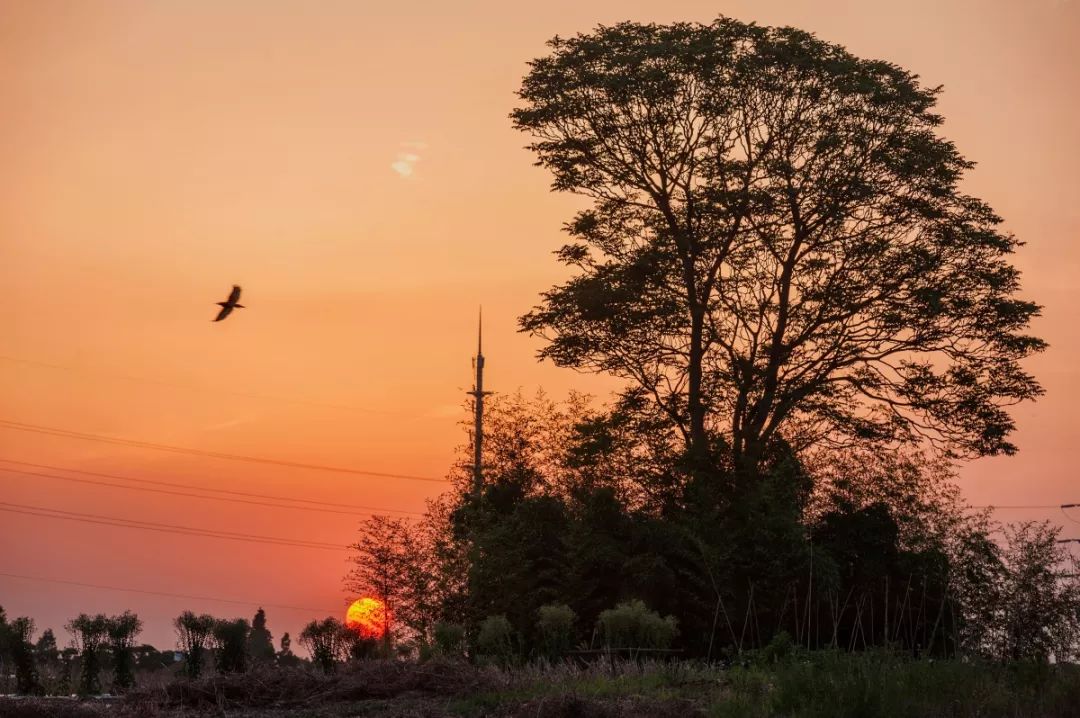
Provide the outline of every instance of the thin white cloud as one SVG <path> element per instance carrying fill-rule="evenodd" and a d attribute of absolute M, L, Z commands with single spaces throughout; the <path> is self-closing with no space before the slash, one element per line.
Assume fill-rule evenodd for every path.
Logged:
<path fill-rule="evenodd" d="M 391 168 L 402 177 L 410 177 L 414 174 L 413 164 L 407 161 L 400 160 L 391 164 Z"/>
<path fill-rule="evenodd" d="M 400 146 L 410 151 L 398 152 L 395 162 L 391 163 L 391 169 L 404 178 L 412 177 L 415 171 L 415 164 L 421 160 L 419 152 L 427 147 L 426 143 L 415 141 L 402 142 Z"/>

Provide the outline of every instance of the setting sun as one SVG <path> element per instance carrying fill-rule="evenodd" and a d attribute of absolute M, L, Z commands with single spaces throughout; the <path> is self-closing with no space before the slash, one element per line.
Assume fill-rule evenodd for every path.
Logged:
<path fill-rule="evenodd" d="M 382 638 L 387 628 L 390 617 L 383 602 L 373 597 L 363 597 L 353 602 L 348 608 L 345 622 L 347 627 L 356 631 L 365 638 Z"/>

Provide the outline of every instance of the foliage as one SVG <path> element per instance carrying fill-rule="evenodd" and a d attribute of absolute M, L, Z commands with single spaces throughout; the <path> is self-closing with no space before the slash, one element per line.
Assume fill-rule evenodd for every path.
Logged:
<path fill-rule="evenodd" d="M 605 647 L 611 649 L 664 649 L 670 647 L 678 633 L 677 622 L 674 616 L 661 617 L 657 612 L 649 610 L 641 600 L 631 600 L 601 612 L 598 621 L 598 628 L 603 638 Z"/>
<path fill-rule="evenodd" d="M 34 652 L 38 660 L 46 664 L 54 664 L 58 662 L 60 654 L 57 644 L 54 632 L 51 628 L 47 628 L 42 633 L 34 647 Z"/>
<path fill-rule="evenodd" d="M 126 611 L 121 615 L 109 617 L 106 623 L 106 633 L 113 662 L 114 677 L 113 686 L 113 692 L 122 693 L 134 687 L 135 683 L 134 665 L 135 661 L 133 649 L 135 639 L 142 629 L 142 621 L 130 611 Z"/>
<path fill-rule="evenodd" d="M 987 205 L 958 188 L 971 163 L 938 134 L 937 89 L 923 87 L 914 75 L 886 62 L 864 60 L 797 29 L 760 27 L 721 17 L 711 24 L 646 25 L 627 23 L 549 42 L 551 54 L 533 61 L 519 93 L 523 105 L 512 113 L 515 126 L 534 138 L 530 147 L 554 177 L 553 189 L 582 195 L 593 202 L 566 226 L 574 241 L 558 251 L 559 259 L 578 272 L 569 282 L 546 291 L 542 305 L 520 319 L 521 329 L 549 341 L 540 355 L 562 366 L 613 374 L 638 387 L 676 426 L 697 469 L 713 461 L 715 432 L 737 465 L 753 476 L 774 438 L 783 437 L 796 446 L 851 437 L 904 442 L 923 438 L 961 454 L 1013 453 L 1008 406 L 1042 392 L 1018 362 L 1045 345 L 1023 332 L 1039 307 L 1017 298 L 1018 273 L 1006 260 L 1019 243 L 996 228 L 1001 221 Z"/>
<path fill-rule="evenodd" d="M 276 654 L 276 663 L 281 666 L 292 667 L 298 665 L 302 660 L 294 654 L 291 649 L 291 637 L 289 633 L 285 631 L 280 640 L 280 649 Z"/>
<path fill-rule="evenodd" d="M 466 631 L 464 625 L 443 621 L 437 621 L 433 627 L 433 644 L 437 655 L 454 658 L 464 657 L 466 645 Z"/>
<path fill-rule="evenodd" d="M 81 671 L 79 689 L 80 696 L 101 694 L 99 651 L 108 638 L 109 618 L 103 614 L 93 615 L 81 614 L 65 624 L 65 629 L 72 635 L 74 644 L 81 654 Z"/>
<path fill-rule="evenodd" d="M 205 660 L 206 653 L 210 645 L 216 620 L 213 616 L 207 614 L 197 615 L 190 611 L 185 611 L 173 621 L 178 639 L 178 645 L 185 655 L 185 661 L 184 672 L 188 678 L 195 679 L 201 675 Z"/>
<path fill-rule="evenodd" d="M 404 519 L 375 515 L 361 524 L 358 542 L 350 547 L 356 552 L 352 559 L 354 567 L 346 577 L 346 589 L 358 595 L 370 595 L 382 602 L 384 622 L 381 635 L 388 646 L 397 627 L 391 622 L 400 618 L 413 630 L 426 637 L 430 612 L 424 610 L 429 576 L 422 565 L 426 557 L 425 553 L 416 550 L 415 529 Z"/>
<path fill-rule="evenodd" d="M 486 617 L 480 624 L 475 641 L 475 650 L 478 655 L 490 658 L 500 662 L 507 662 L 514 652 L 514 633 L 512 625 L 504 614 Z"/>
<path fill-rule="evenodd" d="M 336 669 L 336 665 L 341 653 L 343 640 L 347 635 L 347 629 L 338 621 L 331 616 L 321 621 L 314 620 L 308 623 L 302 630 L 299 637 L 299 643 L 311 654 L 313 662 L 325 673 L 333 673 Z"/>
<path fill-rule="evenodd" d="M 231 620 L 215 620 L 211 633 L 213 644 L 216 670 L 220 673 L 243 673 L 247 667 L 247 640 L 250 629 L 248 622 L 244 619 L 238 618 Z"/>
<path fill-rule="evenodd" d="M 31 695 L 41 693 L 41 687 L 35 663 L 31 640 L 34 630 L 34 621 L 27 617 L 17 617 L 9 624 L 8 629 L 9 650 L 12 656 L 16 675 L 16 688 L 18 693 L 25 695 Z"/>
<path fill-rule="evenodd" d="M 250 631 L 247 640 L 247 652 L 253 664 L 272 662 L 275 658 L 272 635 L 266 627 L 266 616 L 264 610 L 260 607 L 253 618 Z"/>
<path fill-rule="evenodd" d="M 1080 565 L 1058 541 L 1061 529 L 1046 522 L 1025 522 L 1007 529 L 1007 547 L 1003 555 L 1005 570 L 1001 575 L 1003 581 L 1000 591 L 1001 601 L 1002 641 L 1000 658 L 1011 661 L 1046 661 L 1053 657 L 1058 661 L 1074 660 L 1080 656 L 1080 580 L 1075 576 Z M 1063 566 L 1072 568 L 1070 577 L 1061 576 Z"/>
<path fill-rule="evenodd" d="M 561 657 L 575 645 L 575 623 L 577 619 L 576 613 L 567 604 L 548 604 L 540 607 L 537 612 L 537 621 L 538 647 L 541 655 L 549 659 L 556 659 Z"/>

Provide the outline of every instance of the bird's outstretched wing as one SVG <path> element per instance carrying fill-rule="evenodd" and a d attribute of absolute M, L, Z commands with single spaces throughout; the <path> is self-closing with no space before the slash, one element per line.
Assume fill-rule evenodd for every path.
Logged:
<path fill-rule="evenodd" d="M 216 322 L 220 321 L 227 317 L 233 310 L 233 305 L 226 303 L 222 303 L 222 307 L 218 315 L 213 321 Z"/>
<path fill-rule="evenodd" d="M 241 287 L 237 285 L 233 285 L 232 290 L 228 298 L 227 302 L 230 304 L 235 304 L 238 302 L 241 292 Z"/>

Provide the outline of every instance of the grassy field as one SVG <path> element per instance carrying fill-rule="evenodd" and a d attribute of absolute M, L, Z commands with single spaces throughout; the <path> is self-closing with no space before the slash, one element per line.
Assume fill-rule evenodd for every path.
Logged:
<path fill-rule="evenodd" d="M 0 699 L 0 715 L 24 718 L 180 717 L 198 715 L 226 715 L 247 718 L 369 716 L 373 718 L 506 716 L 604 718 L 620 716 L 666 718 L 721 717 L 860 718 L 979 718 L 997 716 L 1013 718 L 1075 718 L 1080 715 L 1080 666 L 995 666 L 975 663 L 912 661 L 881 653 L 857 655 L 823 654 L 793 658 L 779 663 L 722 668 L 690 663 L 625 663 L 578 666 L 563 664 L 502 669 L 447 662 L 419 664 L 371 662 L 347 666 L 329 678 L 301 669 L 276 669 L 178 682 L 108 701 L 77 701 L 62 699 Z"/>

